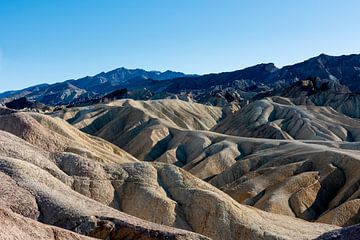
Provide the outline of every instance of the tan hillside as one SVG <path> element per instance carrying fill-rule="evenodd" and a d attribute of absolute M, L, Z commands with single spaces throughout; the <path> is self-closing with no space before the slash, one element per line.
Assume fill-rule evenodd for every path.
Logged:
<path fill-rule="evenodd" d="M 90 156 L 94 158 L 101 159 L 102 161 L 118 163 L 123 162 L 130 162 L 137 161 L 136 159 L 121 149 L 103 140 L 81 132 L 69 124 L 61 120 L 36 113 L 32 113 L 14 112 L 10 114 L 6 114 L 6 110 L 0 110 L 0 128 L 20 137 L 32 144 L 37 146 L 44 150 L 55 151 L 62 151 L 75 153 L 84 156 Z"/>
<path fill-rule="evenodd" d="M 120 147 L 126 151 L 130 152 L 140 159 L 150 159 L 153 157 L 145 150 L 153 147 L 158 141 L 169 135 L 169 128 L 200 130 L 208 130 L 216 125 L 222 116 L 222 109 L 217 107 L 211 107 L 195 103 L 166 99 L 168 100 L 146 101 L 122 100 L 112 102 L 108 104 L 100 104 L 86 107 L 66 109 L 58 112 L 54 116 L 58 116 L 85 132 L 103 138 Z"/>

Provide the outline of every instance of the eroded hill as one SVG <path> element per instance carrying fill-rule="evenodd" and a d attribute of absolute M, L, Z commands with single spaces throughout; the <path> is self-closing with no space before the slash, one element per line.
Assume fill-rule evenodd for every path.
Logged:
<path fill-rule="evenodd" d="M 2 110 L 0 116 L 0 168 L 2 193 L 0 197 L 0 206 L 21 215 L 46 224 L 53 225 L 85 235 L 105 239 L 269 239 L 313 239 L 328 231 L 338 229 L 334 226 L 317 223 L 313 223 L 287 216 L 265 212 L 239 203 L 225 193 L 184 170 L 171 164 L 139 161 L 116 146 L 101 139 L 81 132 L 74 127 L 60 119 L 40 114 Z M 41 226 L 44 231 L 49 227 Z M 10 211 L 9 216 L 13 215 Z"/>
<path fill-rule="evenodd" d="M 154 115 L 153 110 L 160 111 L 166 106 L 174 106 L 175 100 L 166 100 L 139 102 L 132 104 L 123 104 L 128 101 L 120 101 L 109 104 L 64 110 L 55 114 L 66 119 L 82 130 L 101 137 L 111 136 L 103 133 L 107 131 L 117 138 L 106 138 L 142 161 L 170 163 L 180 167 L 201 179 L 210 183 L 226 193 L 239 203 L 253 206 L 269 212 L 301 218 L 310 221 L 316 221 L 343 226 L 359 223 L 358 213 L 360 205 L 358 200 L 359 180 L 355 170 L 360 168 L 358 155 L 360 148 L 358 141 L 359 121 L 346 116 L 329 107 L 303 106 L 295 105 L 287 98 L 276 98 L 256 101 L 233 113 L 217 107 L 219 117 L 221 112 L 223 117 L 213 118 L 207 113 L 215 108 L 202 105 L 203 119 L 196 118 L 203 124 L 191 125 L 179 125 L 169 120 L 169 113 L 165 111 Z M 186 111 L 177 111 L 177 116 L 183 119 L 194 119 L 193 115 Z M 180 106 L 195 106 L 197 110 L 201 105 L 178 100 Z M 99 114 L 99 108 L 104 112 L 112 110 L 117 109 L 114 115 Z M 135 130 L 128 127 L 138 123 L 140 127 Z M 133 114 L 139 111 L 139 106 L 148 106 L 141 108 L 141 114 Z M 225 133 L 226 134 L 213 133 L 211 129 Z M 201 128 L 209 122 L 208 128 Z M 150 121 L 145 116 L 152 116 Z"/>

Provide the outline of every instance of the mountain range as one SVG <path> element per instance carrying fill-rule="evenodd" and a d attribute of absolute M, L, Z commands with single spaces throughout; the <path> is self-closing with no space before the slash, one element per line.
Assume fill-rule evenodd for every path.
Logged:
<path fill-rule="evenodd" d="M 255 87 L 260 84 L 262 84 L 274 88 L 281 86 L 311 77 L 318 77 L 321 79 L 331 80 L 334 84 L 339 83 L 348 86 L 351 91 L 358 91 L 360 88 L 359 84 L 360 78 L 360 55 L 351 55 L 334 57 L 323 54 L 318 56 L 297 64 L 286 66 L 279 69 L 272 63 L 256 65 L 245 69 L 231 72 L 227 72 L 216 74 L 211 74 L 195 77 L 177 79 L 167 88 L 172 91 L 177 91 L 185 89 L 200 89 L 212 87 L 218 85 L 227 86 L 240 84 L 241 88 L 250 87 Z"/>
<path fill-rule="evenodd" d="M 63 82 L 52 84 L 42 84 L 16 91 L 8 91 L 0 94 L 0 99 L 12 99 L 22 97 L 26 97 L 30 100 L 35 100 L 45 104 L 54 105 L 68 104 L 79 98 L 90 98 L 103 95 L 111 92 L 120 88 L 143 88 L 147 86 L 158 85 L 160 81 L 180 77 L 187 76 L 184 74 L 179 72 L 167 71 L 163 72 L 155 71 L 147 71 L 140 69 L 131 69 L 120 68 L 107 72 L 103 72 L 91 77 L 88 76 L 77 80 L 68 80 Z"/>
<path fill-rule="evenodd" d="M 159 98 L 164 98 L 186 93 L 191 93 L 195 99 L 201 99 L 202 103 L 209 99 L 203 99 L 205 94 L 217 92 L 219 89 L 223 91 L 230 88 L 232 94 L 236 92 L 240 98 L 248 99 L 258 93 L 279 89 L 290 85 L 300 80 L 317 77 L 321 80 L 327 81 L 332 88 L 339 89 L 346 92 L 356 92 L 360 91 L 360 55 L 329 56 L 324 54 L 318 56 L 297 64 L 286 66 L 278 69 L 273 63 L 255 65 L 244 69 L 231 72 L 226 72 L 214 74 L 196 75 L 188 75 L 178 72 L 167 71 L 163 72 L 153 71 L 147 71 L 140 69 L 131 69 L 119 68 L 109 72 L 103 72 L 91 77 L 86 77 L 76 80 L 68 80 L 60 83 L 39 85 L 16 91 L 9 91 L 0 94 L 1 103 L 21 97 L 26 97 L 30 100 L 38 101 L 45 104 L 52 105 L 64 105 L 100 97 L 123 88 L 139 92 L 136 96 L 141 95 L 144 90 L 152 92 L 150 98 L 154 99 Z M 346 87 L 338 87 L 342 85 Z"/>

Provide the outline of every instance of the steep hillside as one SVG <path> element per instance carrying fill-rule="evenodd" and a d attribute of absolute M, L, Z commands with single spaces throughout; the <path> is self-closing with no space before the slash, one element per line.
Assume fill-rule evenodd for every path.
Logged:
<path fill-rule="evenodd" d="M 213 86 L 221 85 L 225 87 L 230 86 L 237 87 L 244 90 L 256 85 L 260 85 L 262 81 L 278 70 L 273 63 L 267 64 L 261 64 L 250 67 L 244 69 L 231 72 L 215 73 L 211 74 L 207 74 L 200 76 L 178 78 L 178 79 L 171 80 L 169 85 L 166 90 L 170 92 L 176 93 L 185 90 L 191 90 L 208 89 Z"/>
<path fill-rule="evenodd" d="M 303 104 L 321 106 L 329 106 L 337 111 L 346 115 L 353 118 L 360 118 L 360 93 L 343 93 L 331 92 L 329 93 L 320 93 L 309 96 L 305 98 L 294 98 L 293 102 L 298 105 Z"/>

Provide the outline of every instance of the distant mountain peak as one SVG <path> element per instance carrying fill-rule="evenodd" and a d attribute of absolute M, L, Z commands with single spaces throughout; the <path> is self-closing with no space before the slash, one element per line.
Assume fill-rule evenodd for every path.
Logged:
<path fill-rule="evenodd" d="M 324 53 L 322 53 L 316 58 L 322 58 L 327 57 L 325 58 L 329 57 L 333 57 Z"/>
<path fill-rule="evenodd" d="M 278 70 L 279 68 L 278 69 L 274 63 L 264 63 L 259 65 L 261 65 L 261 67 L 262 67 L 266 70 L 272 72 Z"/>
<path fill-rule="evenodd" d="M 280 69 L 276 67 L 274 63 L 261 63 L 259 64 L 245 68 L 241 70 L 237 70 L 240 71 L 258 70 L 262 70 L 270 72 L 272 72 L 277 70 Z"/>

